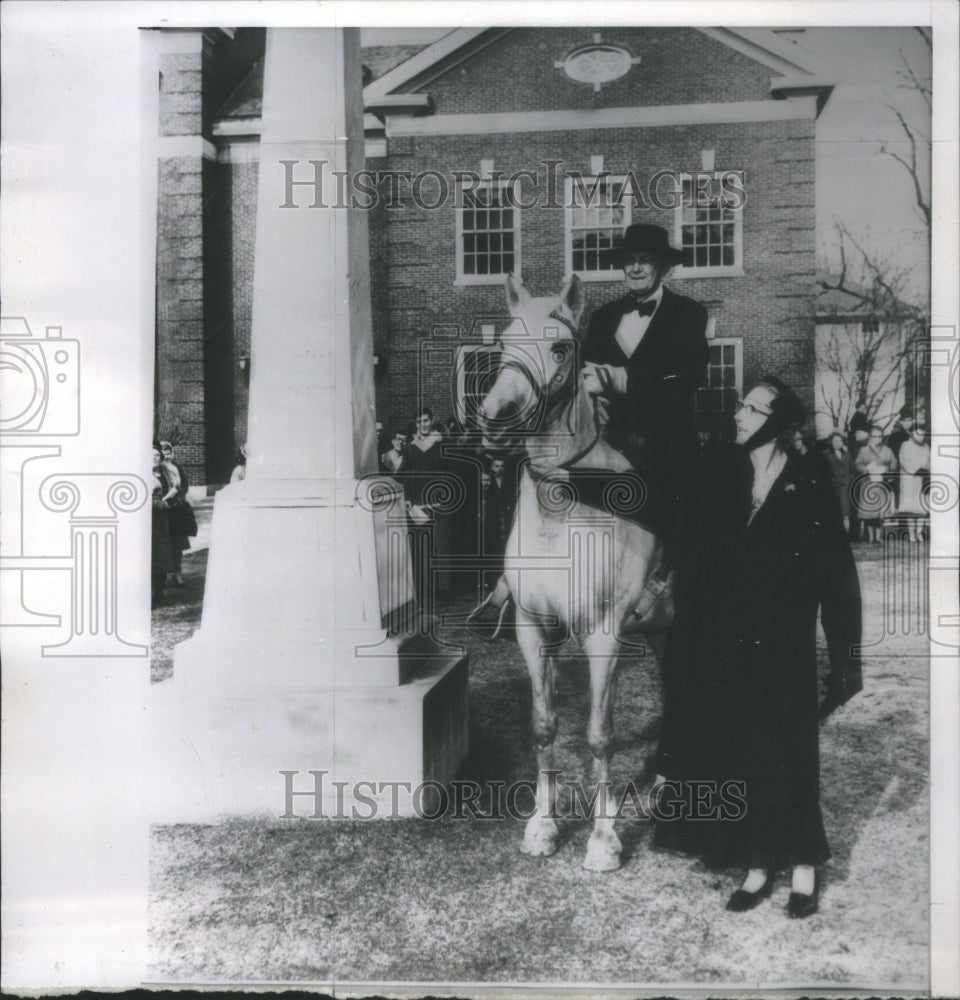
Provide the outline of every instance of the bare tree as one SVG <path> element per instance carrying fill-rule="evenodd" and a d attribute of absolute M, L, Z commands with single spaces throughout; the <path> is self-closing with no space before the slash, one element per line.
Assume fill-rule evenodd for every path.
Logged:
<path fill-rule="evenodd" d="M 837 223 L 840 263 L 839 272 L 819 278 L 820 290 L 841 293 L 835 309 L 837 323 L 821 326 L 817 346 L 817 362 L 820 373 L 818 408 L 828 415 L 834 427 L 845 427 L 855 410 L 861 410 L 870 422 L 887 421 L 898 404 L 911 377 L 913 361 L 925 335 L 928 320 L 924 308 L 905 301 L 911 271 L 871 252 L 841 223 Z"/>
<path fill-rule="evenodd" d="M 923 69 L 916 68 L 901 49 L 901 67 L 897 74 L 901 80 L 900 91 L 917 97 L 926 110 L 923 116 L 911 116 L 917 120 L 910 121 L 900 105 L 888 102 L 887 107 L 896 118 L 909 146 L 909 152 L 905 155 L 892 148 L 889 143 L 880 143 L 880 152 L 890 157 L 902 166 L 910 180 L 917 209 L 925 225 L 929 237 L 931 222 L 930 176 L 929 165 L 930 135 L 924 125 L 932 119 L 932 89 L 931 62 L 927 62 Z M 928 55 L 932 55 L 932 39 L 929 29 L 918 27 L 914 30 L 925 43 Z"/>
<path fill-rule="evenodd" d="M 865 240 L 854 235 L 845 223 L 837 221 L 839 268 L 821 267 L 828 275 L 819 281 L 822 290 L 838 291 L 848 322 L 821 328 L 817 348 L 820 377 L 818 409 L 827 414 L 835 427 L 844 427 L 855 410 L 862 410 L 870 421 L 886 421 L 902 398 L 916 395 L 916 363 L 927 335 L 929 292 L 918 293 L 917 272 L 888 252 L 867 247 Z M 900 50 L 899 84 L 887 105 L 903 138 L 878 140 L 878 152 L 899 164 L 910 183 L 910 195 L 922 225 L 924 256 L 919 286 L 928 290 L 931 218 L 930 133 L 932 90 L 932 40 L 929 28 L 914 29 L 925 48 L 925 55 Z"/>

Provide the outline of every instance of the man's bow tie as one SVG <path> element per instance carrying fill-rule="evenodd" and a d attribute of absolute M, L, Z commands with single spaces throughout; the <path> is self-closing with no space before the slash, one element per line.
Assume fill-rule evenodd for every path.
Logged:
<path fill-rule="evenodd" d="M 640 316 L 652 316 L 656 308 L 657 304 L 655 300 L 639 301 L 634 299 L 624 307 L 624 315 L 628 314 L 634 311 L 638 312 Z"/>

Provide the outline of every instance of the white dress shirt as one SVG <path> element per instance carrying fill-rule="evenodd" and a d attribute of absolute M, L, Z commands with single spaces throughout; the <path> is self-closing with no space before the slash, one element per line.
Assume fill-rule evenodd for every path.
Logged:
<path fill-rule="evenodd" d="M 615 334 L 615 339 L 627 358 L 630 358 L 639 345 L 649 326 L 662 299 L 664 286 L 660 285 L 653 294 L 647 297 L 643 302 L 655 302 L 655 312 L 649 316 L 642 316 L 636 311 L 631 311 L 623 316 Z"/>

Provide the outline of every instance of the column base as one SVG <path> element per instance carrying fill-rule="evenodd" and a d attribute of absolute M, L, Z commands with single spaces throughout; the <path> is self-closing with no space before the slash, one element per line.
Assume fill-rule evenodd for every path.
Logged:
<path fill-rule="evenodd" d="M 426 629 L 397 634 L 384 627 L 396 616 L 413 626 L 416 619 L 406 614 L 412 590 L 405 535 L 393 537 L 388 508 L 404 497 L 398 487 L 378 488 L 378 502 L 369 502 L 361 482 L 328 480 L 297 480 L 277 482 L 244 482 L 219 493 L 215 506 L 201 628 L 175 650 L 173 678 L 152 688 L 160 779 L 156 782 L 158 822 L 211 822 L 224 817 L 315 815 L 313 771 L 322 773 L 319 815 L 378 816 L 417 815 L 413 789 L 426 781 L 449 782 L 460 767 L 467 751 L 467 660 L 462 648 L 440 646 Z M 395 799 L 391 783 L 410 785 L 410 793 Z"/>
<path fill-rule="evenodd" d="M 152 688 L 153 723 L 158 771 L 152 821 L 162 823 L 209 823 L 232 817 L 273 819 L 314 818 L 393 818 L 431 813 L 437 786 L 423 783 L 447 784 L 455 777 L 468 751 L 468 673 L 466 656 L 432 657 L 418 674 L 405 684 L 337 686 L 281 691 L 276 688 L 230 692 L 212 692 L 177 676 Z"/>

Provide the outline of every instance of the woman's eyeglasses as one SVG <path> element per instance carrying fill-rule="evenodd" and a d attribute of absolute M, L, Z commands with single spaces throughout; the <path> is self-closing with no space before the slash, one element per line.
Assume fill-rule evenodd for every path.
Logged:
<path fill-rule="evenodd" d="M 755 414 L 767 416 L 771 415 L 773 411 L 770 407 L 756 401 L 745 399 L 739 402 L 737 409 L 738 411 L 744 411 L 751 414 Z"/>

